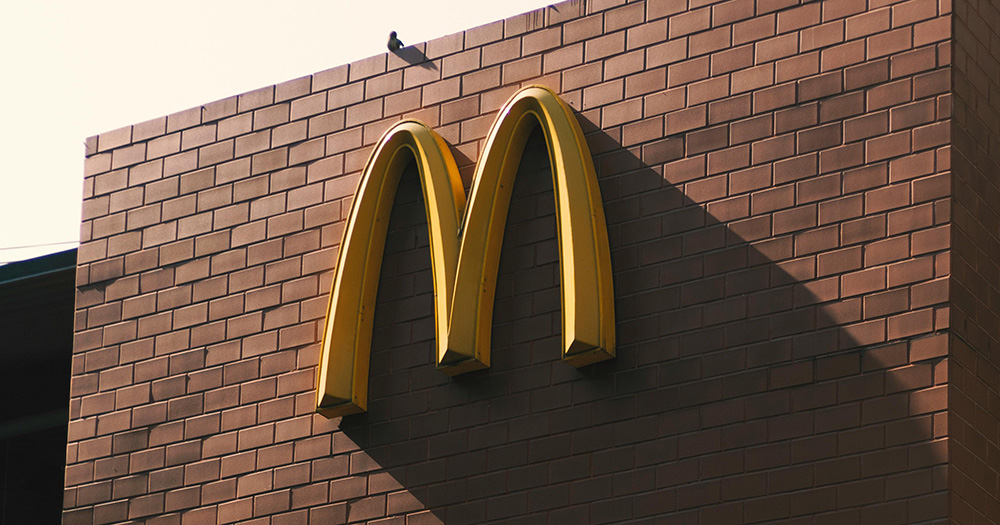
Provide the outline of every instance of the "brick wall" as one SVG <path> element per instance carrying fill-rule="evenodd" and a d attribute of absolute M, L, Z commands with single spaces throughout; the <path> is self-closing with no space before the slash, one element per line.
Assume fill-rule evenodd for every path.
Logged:
<path fill-rule="evenodd" d="M 997 176 L 999 171 L 1000 113 L 995 94 L 1000 85 L 1000 53 L 989 43 L 998 37 L 1000 15 L 995 4 L 961 0 L 954 3 L 954 53 L 953 204 L 951 298 L 951 356 L 949 374 L 949 415 L 951 508 L 954 523 L 997 523 L 1000 519 L 1000 426 L 1000 361 L 996 352 L 1000 345 L 1000 321 L 998 303 L 1000 236 L 997 221 L 1000 199 Z"/>
<path fill-rule="evenodd" d="M 981 204 L 996 191 L 980 161 L 996 148 L 996 117 L 981 110 L 997 71 L 956 74 L 957 113 L 955 207 L 951 198 L 951 4 L 945 0 L 668 0 L 630 1 L 572 1 L 428 42 L 88 139 L 64 515 L 66 523 L 152 522 L 338 523 L 386 519 L 385 523 L 693 521 L 723 523 L 795 518 L 828 522 L 947 520 L 951 508 L 981 520 L 996 508 L 997 469 L 977 469 L 995 455 L 997 374 L 982 354 L 996 346 L 995 214 Z M 434 370 L 432 288 L 425 219 L 415 174 L 404 176 L 394 207 L 379 290 L 368 413 L 330 421 L 313 413 L 315 368 L 337 249 L 360 171 L 381 131 L 403 116 L 422 119 L 449 141 L 467 183 L 497 108 L 520 86 L 534 83 L 551 86 L 578 112 L 597 166 L 606 209 L 615 276 L 618 358 L 577 370 L 559 361 L 559 282 L 552 191 L 543 144 L 529 140 L 506 227 L 494 316 L 492 368 L 452 379 Z M 956 3 L 956 40 L 985 34 L 968 1 Z M 982 43 L 959 54 L 958 67 L 986 53 Z M 948 394 L 965 405 L 950 411 Z"/>

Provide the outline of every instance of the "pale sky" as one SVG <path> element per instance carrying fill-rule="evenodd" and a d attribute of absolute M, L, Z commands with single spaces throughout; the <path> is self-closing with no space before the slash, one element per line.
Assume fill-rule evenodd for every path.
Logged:
<path fill-rule="evenodd" d="M 98 134 L 384 52 L 388 31 L 395 30 L 407 46 L 549 5 L 545 0 L 508 0 L 501 2 L 471 2 L 467 0 L 429 0 L 420 2 L 336 0 L 289 0 L 281 4 L 256 0 L 176 0 L 157 2 L 142 0 L 30 0 L 5 3 L 0 21 L 0 103 L 4 104 L 0 147 L 0 264 L 72 248 L 78 243 L 85 138 Z"/>

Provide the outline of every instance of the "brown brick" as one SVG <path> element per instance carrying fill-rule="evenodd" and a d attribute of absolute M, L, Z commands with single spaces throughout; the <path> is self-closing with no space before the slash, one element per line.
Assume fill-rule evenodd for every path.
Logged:
<path fill-rule="evenodd" d="M 673 87 L 691 83 L 708 77 L 710 62 L 707 56 L 671 65 L 668 68 L 668 86 Z"/>
<path fill-rule="evenodd" d="M 990 348 L 992 261 L 993 143 L 998 121 L 986 94 L 995 92 L 988 17 L 973 13 L 982 3 L 941 4 L 932 0 L 803 2 L 797 0 L 571 1 L 408 48 L 428 60 L 410 65 L 403 54 L 385 54 L 103 135 L 90 141 L 79 265 L 65 521 L 262 522 L 473 522 L 546 518 L 553 522 L 818 520 L 854 522 L 949 518 L 947 501 L 983 501 L 989 496 L 948 499 L 949 490 L 990 486 L 991 470 L 974 483 L 951 475 L 942 446 L 947 438 L 953 458 L 969 462 L 969 422 L 987 419 L 988 398 L 969 400 L 995 375 L 957 340 Z M 316 372 L 336 257 L 360 174 L 379 135 L 398 118 L 420 118 L 449 142 L 467 184 L 499 107 L 521 84 L 553 87 L 577 113 L 598 171 L 614 265 L 617 359 L 578 371 L 558 362 L 558 243 L 541 140 L 529 140 L 513 194 L 495 296 L 492 369 L 473 382 L 445 377 L 433 368 L 433 297 L 417 178 L 404 175 L 390 223 L 375 313 L 367 415 L 328 420 L 313 413 Z"/>

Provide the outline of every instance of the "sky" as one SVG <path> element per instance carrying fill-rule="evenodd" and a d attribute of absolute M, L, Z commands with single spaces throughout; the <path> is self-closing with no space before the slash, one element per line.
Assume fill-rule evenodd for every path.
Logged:
<path fill-rule="evenodd" d="M 404 44 L 418 43 L 548 5 L 545 0 L 506 0 L 502 2 L 470 2 L 466 0 L 426 0 L 421 2 L 334 0 L 289 0 L 280 4 L 256 0 L 173 0 L 169 2 L 145 0 L 37 0 L 5 3 L 0 23 L 0 179 L 0 264 L 74 248 L 79 240 L 85 138 L 385 52 L 388 31 L 396 30 Z"/>

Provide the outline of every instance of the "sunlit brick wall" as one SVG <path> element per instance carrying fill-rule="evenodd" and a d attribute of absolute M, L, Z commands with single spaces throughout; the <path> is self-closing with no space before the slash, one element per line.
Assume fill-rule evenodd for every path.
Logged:
<path fill-rule="evenodd" d="M 951 488 L 953 513 L 995 519 L 997 471 L 976 469 L 996 455 L 996 414 L 997 368 L 950 357 L 964 333 L 996 346 L 996 213 L 981 206 L 998 188 L 982 161 L 996 155 L 997 114 L 979 110 L 997 89 L 996 70 L 962 68 L 987 56 L 997 24 L 983 24 L 965 0 L 955 34 L 978 34 L 980 48 L 959 54 L 958 107 L 955 150 L 965 166 L 952 203 L 952 12 L 948 0 L 674 0 L 594 1 L 568 2 L 101 135 L 88 140 L 64 516 L 66 523 L 341 523 L 618 522 L 659 518 L 725 523 L 816 517 L 818 522 L 916 522 L 948 519 Z M 362 167 L 379 135 L 401 117 L 421 119 L 449 141 L 467 184 L 496 111 L 513 92 L 529 83 L 550 86 L 576 110 L 594 156 L 607 216 L 615 279 L 618 358 L 577 370 L 559 361 L 559 272 L 551 180 L 543 142 L 529 140 L 508 216 L 495 304 L 491 369 L 450 379 L 433 368 L 432 282 L 422 198 L 415 174 L 404 175 L 394 208 L 379 287 L 367 414 L 329 420 L 312 413 L 319 340 L 343 226 Z M 949 413 L 949 378 L 976 406 L 958 415 Z M 955 224 L 980 224 L 988 233 L 952 233 Z"/>

